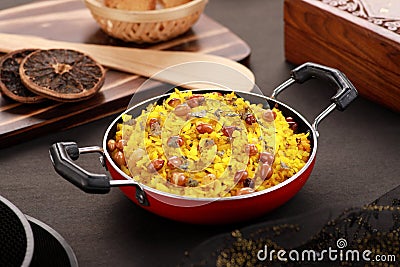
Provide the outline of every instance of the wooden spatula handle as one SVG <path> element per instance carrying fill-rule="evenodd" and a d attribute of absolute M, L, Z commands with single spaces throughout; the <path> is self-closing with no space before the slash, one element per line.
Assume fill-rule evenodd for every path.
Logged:
<path fill-rule="evenodd" d="M 230 88 L 236 90 L 248 91 L 253 88 L 255 79 L 253 73 L 246 67 L 232 60 L 218 56 L 191 52 L 171 51 L 164 51 L 123 47 L 87 44 L 49 40 L 32 36 L 9 34 L 0 33 L 0 52 L 7 52 L 18 49 L 30 48 L 47 49 L 56 48 L 73 49 L 87 53 L 103 65 L 110 68 L 135 74 L 147 77 L 155 77 L 155 79 L 177 85 L 187 84 L 188 82 L 200 82 L 198 84 L 205 82 Z M 180 64 L 185 64 L 184 67 L 172 67 Z M 193 87 L 197 87 L 196 83 L 192 83 Z M 200 64 L 193 64 L 197 62 Z"/>

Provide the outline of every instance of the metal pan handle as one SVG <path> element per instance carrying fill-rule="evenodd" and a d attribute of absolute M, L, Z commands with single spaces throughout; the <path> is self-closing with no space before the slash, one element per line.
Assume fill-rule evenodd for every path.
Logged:
<path fill-rule="evenodd" d="M 106 174 L 95 174 L 87 171 L 82 168 L 74 163 L 73 160 L 77 160 L 79 158 L 80 152 L 78 147 L 76 143 L 72 142 L 60 142 L 52 145 L 49 150 L 51 160 L 55 169 L 58 174 L 82 190 L 87 193 L 98 194 L 104 194 L 110 192 L 110 180 Z M 99 147 L 93 147 L 92 152 L 98 152 L 102 153 L 102 149 Z"/>
<path fill-rule="evenodd" d="M 136 198 L 140 204 L 148 206 L 149 204 L 144 191 L 140 185 L 135 180 L 110 180 L 106 174 L 96 174 L 87 171 L 73 162 L 78 159 L 80 154 L 91 153 L 100 153 L 103 158 L 103 148 L 96 146 L 79 148 L 75 142 L 59 142 L 52 145 L 49 150 L 51 161 L 57 173 L 65 179 L 87 193 L 96 194 L 105 194 L 109 192 L 111 187 L 130 186 L 136 186 Z"/>
<path fill-rule="evenodd" d="M 331 85 L 336 88 L 337 92 L 331 99 L 331 104 L 317 116 L 312 125 L 318 137 L 318 132 L 317 128 L 319 123 L 335 109 L 341 111 L 345 110 L 352 101 L 355 100 L 358 95 L 357 90 L 344 74 L 340 71 L 336 69 L 314 63 L 309 62 L 301 65 L 291 71 L 291 77 L 274 90 L 271 97 L 274 98 L 284 90 L 294 83 L 303 83 L 311 79 L 325 80 Z"/>

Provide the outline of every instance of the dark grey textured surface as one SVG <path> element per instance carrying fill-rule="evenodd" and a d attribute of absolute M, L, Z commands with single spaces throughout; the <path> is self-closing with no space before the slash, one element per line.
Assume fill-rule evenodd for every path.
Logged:
<path fill-rule="evenodd" d="M 313 172 L 304 188 L 289 202 L 277 210 L 257 220 L 238 225 L 218 226 L 194 226 L 173 222 L 148 213 L 133 204 L 117 189 L 106 195 L 88 195 L 78 190 L 55 174 L 48 156 L 48 148 L 55 141 L 77 141 L 80 146 L 100 145 L 104 131 L 112 118 L 108 118 L 69 130 L 44 136 L 0 151 L 0 194 L 12 202 L 24 212 L 46 223 L 56 230 L 67 240 L 74 250 L 81 266 L 175 266 L 186 252 L 209 237 L 258 222 L 300 215 L 316 208 L 328 209 L 340 206 L 358 206 L 370 202 L 400 184 L 399 173 L 399 160 L 400 126 L 398 114 L 359 97 L 344 113 L 335 112 L 321 124 L 317 161 Z M 228 27 L 248 43 L 252 50 L 250 65 L 256 76 L 258 85 L 266 95 L 271 94 L 273 88 L 286 79 L 292 66 L 285 61 L 283 50 L 283 1 L 277 0 L 210 0 L 206 10 L 208 15 Z M 322 83 L 313 81 L 301 86 L 295 86 L 281 95 L 280 100 L 291 105 L 311 121 L 326 106 L 334 91 Z M 92 171 L 102 172 L 96 156 L 81 156 L 80 164 Z"/>

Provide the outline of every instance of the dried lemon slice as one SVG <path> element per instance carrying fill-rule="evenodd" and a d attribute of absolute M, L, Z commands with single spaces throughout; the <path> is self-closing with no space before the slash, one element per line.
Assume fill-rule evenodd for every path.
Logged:
<path fill-rule="evenodd" d="M 46 99 L 28 90 L 22 82 L 20 77 L 19 70 L 20 65 L 24 58 L 28 55 L 37 50 L 34 49 L 23 49 L 11 52 L 5 55 L 2 59 L 0 63 L 0 89 L 3 94 L 16 101 L 23 103 L 37 103 L 41 102 Z"/>
<path fill-rule="evenodd" d="M 49 50 L 39 50 L 32 53 L 25 58 L 21 63 L 19 71 L 23 84 L 33 92 L 47 98 L 64 102 L 71 102 L 84 100 L 89 98 L 99 91 L 104 82 L 105 76 L 105 69 L 91 57 L 78 51 L 65 49 L 51 49 Z"/>

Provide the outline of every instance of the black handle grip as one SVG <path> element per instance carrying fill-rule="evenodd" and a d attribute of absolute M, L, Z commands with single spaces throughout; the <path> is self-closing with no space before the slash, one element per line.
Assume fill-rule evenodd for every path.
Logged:
<path fill-rule="evenodd" d="M 336 108 L 341 111 L 345 110 L 350 103 L 359 95 L 356 89 L 353 85 L 348 79 L 345 74 L 336 69 L 313 63 L 308 62 L 292 70 L 291 75 L 296 82 L 301 83 L 314 78 L 327 81 L 333 86 L 337 89 L 337 93 L 331 98 L 331 101 L 336 104 Z"/>
<path fill-rule="evenodd" d="M 79 149 L 76 143 L 72 142 L 60 142 L 52 145 L 49 150 L 50 156 L 54 167 L 57 173 L 64 178 L 82 190 L 87 193 L 98 194 L 104 194 L 110 192 L 110 180 L 106 174 L 97 174 L 91 173 L 87 171 L 75 164 L 72 160 L 78 159 L 79 155 Z"/>

